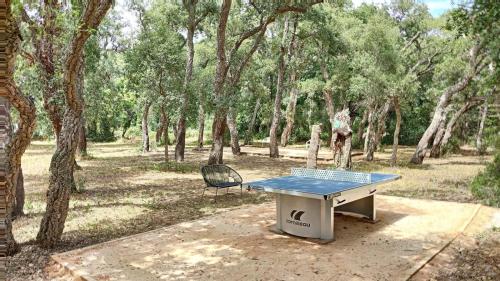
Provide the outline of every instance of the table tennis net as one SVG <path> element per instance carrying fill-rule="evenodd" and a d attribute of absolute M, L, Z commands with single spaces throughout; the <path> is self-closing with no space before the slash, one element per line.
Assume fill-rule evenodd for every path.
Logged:
<path fill-rule="evenodd" d="M 326 180 L 344 181 L 348 182 L 365 183 L 371 183 L 371 173 L 365 173 L 357 172 L 334 170 L 325 170 L 302 168 L 291 168 L 291 176 L 297 176 L 314 178 Z"/>

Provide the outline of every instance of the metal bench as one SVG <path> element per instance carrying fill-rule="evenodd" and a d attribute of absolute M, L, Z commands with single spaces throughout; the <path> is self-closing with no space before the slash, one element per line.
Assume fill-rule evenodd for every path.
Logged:
<path fill-rule="evenodd" d="M 217 200 L 218 190 L 222 188 L 226 188 L 226 195 L 228 192 L 230 187 L 239 186 L 240 188 L 240 196 L 242 196 L 242 190 L 243 188 L 242 183 L 243 181 L 241 177 L 235 170 L 230 167 L 226 165 L 220 164 L 214 165 L 206 165 L 201 167 L 201 173 L 207 186 L 203 190 L 202 196 L 202 200 L 203 198 L 205 190 L 212 187 L 216 189 L 215 203 Z"/>

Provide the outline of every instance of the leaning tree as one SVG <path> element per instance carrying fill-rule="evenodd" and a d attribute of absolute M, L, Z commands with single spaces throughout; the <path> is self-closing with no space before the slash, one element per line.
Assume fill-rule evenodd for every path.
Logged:
<path fill-rule="evenodd" d="M 427 150 L 431 140 L 439 130 L 440 125 L 445 119 L 448 112 L 447 109 L 453 97 L 468 87 L 474 78 L 485 68 L 488 63 L 488 59 L 486 59 L 485 49 L 484 44 L 477 40 L 468 50 L 468 63 L 463 72 L 463 75 L 450 86 L 445 89 L 439 97 L 430 123 L 420 140 L 410 161 L 415 164 L 422 164 L 427 152 Z"/>
<path fill-rule="evenodd" d="M 450 13 L 446 27 L 454 35 L 456 41 L 463 40 L 467 40 L 468 48 L 458 55 L 466 59 L 457 65 L 465 65 L 461 71 L 461 75 L 456 78 L 454 82 L 443 90 L 437 101 L 431 121 L 429 125 L 418 143 L 410 162 L 416 164 L 422 164 L 431 141 L 439 130 L 440 126 L 446 118 L 447 110 L 453 98 L 470 86 L 474 80 L 479 76 L 490 63 L 498 63 L 498 46 L 500 46 L 500 32 L 497 24 L 499 7 L 492 1 L 479 0 L 473 2 L 470 9 L 462 7 L 454 10 Z M 497 78 L 500 76 L 497 67 L 492 75 Z"/>
<path fill-rule="evenodd" d="M 54 247 L 61 237 L 63 232 L 69 206 L 69 199 L 71 187 L 75 184 L 73 175 L 74 169 L 75 153 L 77 148 L 79 127 L 81 123 L 83 107 L 83 100 L 79 93 L 77 85 L 78 73 L 83 63 L 83 52 L 85 43 L 90 36 L 93 30 L 97 28 L 111 6 L 113 0 L 90 0 L 85 3 L 85 7 L 78 22 L 77 28 L 68 45 L 68 50 L 64 64 L 63 85 L 66 106 L 63 117 L 61 131 L 57 140 L 56 149 L 52 158 L 50 166 L 50 173 L 46 210 L 41 222 L 40 228 L 37 237 L 38 243 L 43 247 L 50 248 Z"/>

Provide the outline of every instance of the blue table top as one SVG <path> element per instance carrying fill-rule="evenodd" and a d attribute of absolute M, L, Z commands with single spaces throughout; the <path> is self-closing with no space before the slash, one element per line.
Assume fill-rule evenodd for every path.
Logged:
<path fill-rule="evenodd" d="M 251 182 L 246 183 L 251 189 L 275 189 L 279 190 L 322 195 L 327 195 L 365 186 L 377 184 L 394 180 L 395 180 L 401 177 L 398 175 L 389 174 L 371 173 L 371 183 L 361 183 L 345 181 L 327 180 L 309 177 L 295 176 L 286 176 Z"/>

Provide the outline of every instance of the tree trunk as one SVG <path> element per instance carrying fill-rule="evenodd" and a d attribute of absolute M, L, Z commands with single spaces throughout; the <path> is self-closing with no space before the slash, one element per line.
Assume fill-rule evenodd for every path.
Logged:
<path fill-rule="evenodd" d="M 62 235 L 69 205 L 69 198 L 72 187 L 75 185 L 73 176 L 76 146 L 77 148 L 77 136 L 80 119 L 78 115 L 71 110 L 66 110 L 63 121 L 63 127 L 57 143 L 57 147 L 52 159 L 49 171 L 50 173 L 49 188 L 47 192 L 47 204 L 45 213 L 41 223 L 37 237 L 37 241 L 44 247 L 50 248 L 54 247 Z"/>
<path fill-rule="evenodd" d="M 156 137 L 155 139 L 156 143 L 160 143 L 162 140 L 163 132 L 164 134 L 166 126 L 167 120 L 165 119 L 165 115 L 161 113 L 160 116 L 160 125 L 157 129 L 156 133 Z M 164 110 L 162 105 L 161 111 Z"/>
<path fill-rule="evenodd" d="M 161 115 L 163 132 L 164 142 L 164 156 L 165 162 L 169 162 L 168 145 L 169 145 L 168 142 L 169 141 L 168 136 L 168 128 L 169 118 L 167 112 L 166 114 L 165 106 L 161 106 Z"/>
<path fill-rule="evenodd" d="M 282 133 L 281 138 L 281 144 L 284 148 L 286 146 L 290 138 L 292 130 L 294 123 L 298 93 L 298 90 L 295 84 L 296 80 L 296 70 L 292 68 L 290 76 L 290 81 L 289 81 L 292 86 L 290 93 L 290 98 L 289 102 L 287 106 L 286 115 L 286 125 Z"/>
<path fill-rule="evenodd" d="M 340 122 L 334 129 L 332 132 L 333 138 L 332 137 L 333 144 L 332 146 L 334 154 L 333 155 L 333 161 L 335 166 L 340 169 L 348 170 L 352 168 L 352 161 L 351 157 L 352 147 L 352 124 L 354 116 L 353 112 L 347 108 L 335 115 L 334 122 Z"/>
<path fill-rule="evenodd" d="M 205 117 L 205 112 L 204 107 L 202 103 L 199 104 L 198 117 L 198 139 L 197 146 L 199 149 L 203 148 L 204 139 L 204 135 Z"/>
<path fill-rule="evenodd" d="M 399 97 L 398 96 L 394 96 L 393 98 L 393 102 L 396 115 L 396 122 L 394 131 L 393 142 L 393 146 L 390 164 L 392 165 L 390 166 L 396 166 L 397 164 L 397 153 L 398 147 L 399 137 L 401 122 L 401 113 L 399 101 Z"/>
<path fill-rule="evenodd" d="M 22 168 L 20 168 L 19 171 L 16 183 L 16 193 L 15 206 L 12 217 L 14 219 L 20 216 L 24 216 L 25 195 L 24 182 L 24 178 Z"/>
<path fill-rule="evenodd" d="M 280 48 L 278 63 L 278 73 L 276 91 L 274 103 L 273 116 L 270 128 L 270 132 L 269 136 L 270 140 L 270 157 L 275 158 L 279 157 L 278 134 L 278 129 L 281 117 L 281 106 L 282 98 L 284 87 L 284 82 L 286 70 L 286 63 L 285 59 L 286 51 L 286 43 L 288 38 L 289 28 L 289 20 L 287 16 L 284 23 L 283 33 Z M 291 45 L 293 40 L 292 39 L 290 43 Z"/>
<path fill-rule="evenodd" d="M 185 93 L 186 104 L 184 105 L 183 103 L 182 107 L 176 128 L 175 136 L 176 138 L 175 155 L 175 159 L 178 163 L 184 161 L 185 147 L 186 125 L 186 121 L 185 112 L 187 109 L 187 93 Z"/>
<path fill-rule="evenodd" d="M 252 112 L 252 117 L 248 126 L 247 132 L 246 132 L 244 144 L 248 146 L 251 142 L 253 138 L 253 134 L 255 126 L 257 115 L 260 108 L 260 97 L 258 97 L 256 101 L 253 113 Z"/>
<path fill-rule="evenodd" d="M 218 98 L 224 98 L 225 94 L 224 89 L 228 67 L 226 59 L 226 52 L 225 48 L 226 40 L 226 31 L 228 19 L 232 3 L 232 0 L 223 0 L 220 11 L 217 29 L 217 59 L 216 72 L 214 82 L 214 95 Z M 213 140 L 208 160 L 208 164 L 222 164 L 223 160 L 223 135 L 225 130 L 226 118 L 226 111 L 223 105 L 216 104 L 215 113 L 212 128 L 212 136 Z"/>
<path fill-rule="evenodd" d="M 454 95 L 467 87 L 472 79 L 483 69 L 485 65 L 480 58 L 478 61 L 478 56 L 481 46 L 477 44 L 471 48 L 469 52 L 469 68 L 463 77 L 453 85 L 444 90 L 437 104 L 430 124 L 424 133 L 418 144 L 410 162 L 416 164 L 422 164 L 428 148 L 429 142 L 435 134 L 438 129 L 440 121 L 445 113 L 445 109 Z"/>
<path fill-rule="evenodd" d="M 5 220 L 5 237 L 3 232 L 0 233 L 3 242 L 5 238 L 6 245 L 5 252 L 1 252 L 1 256 L 8 255 L 12 255 L 18 252 L 20 248 L 14 238 L 12 231 L 12 222 L 14 218 L 13 214 L 16 206 L 17 192 L 17 188 L 13 177 L 10 183 L 8 182 L 8 173 L 12 174 L 16 172 L 9 166 L 9 162 L 7 158 L 3 156 L 8 153 L 6 148 L 11 140 L 11 127 L 10 106 L 8 100 L 0 96 L 0 152 L 2 155 L 0 158 L 0 172 L 2 176 L 0 182 L 0 195 L 2 200 L 0 203 L 0 208 L 5 209 L 1 214 L 2 216 L 2 220 Z M 9 8 L 0 6 L 0 16 L 5 16 L 7 10 L 9 14 L 6 16 L 10 16 L 10 3 L 7 4 Z M 16 37 L 19 33 L 16 25 L 14 34 Z M 7 52 L 2 49 L 0 55 L 4 56 Z M 9 90 L 2 87 L 0 90 L 3 92 L 8 92 Z M 14 21 L 11 17 L 10 25 L 14 25 Z M 2 66 L 2 71 L 7 70 Z M 7 175 L 6 177 L 2 175 Z"/>
<path fill-rule="evenodd" d="M 275 158 L 279 157 L 279 152 L 277 136 L 278 132 L 278 128 L 281 115 L 281 99 L 282 99 L 281 95 L 282 94 L 277 92 L 276 95 L 274 105 L 274 111 L 272 120 L 270 128 L 269 141 L 271 142 L 269 143 L 270 149 L 270 156 L 271 158 Z"/>
<path fill-rule="evenodd" d="M 481 117 L 479 127 L 479 129 L 476 140 L 476 148 L 479 155 L 484 155 L 486 151 L 486 147 L 483 142 L 483 134 L 485 122 L 488 112 L 488 100 L 489 99 L 485 98 L 484 104 L 481 110 Z"/>
<path fill-rule="evenodd" d="M 159 120 L 159 124 L 156 130 L 155 141 L 156 143 L 160 143 L 162 139 L 162 135 L 164 130 L 163 125 L 164 127 L 164 121 L 162 117 L 160 116 Z"/>
<path fill-rule="evenodd" d="M 375 109 L 370 105 L 366 110 L 368 112 L 367 115 L 367 128 L 364 139 L 363 150 L 364 155 L 366 155 L 368 151 L 369 142 L 370 142 L 369 134 L 372 133 L 373 128 L 369 125 L 372 125 L 373 123 L 374 113 Z"/>
<path fill-rule="evenodd" d="M 321 140 L 320 141 L 320 136 L 322 128 L 322 124 L 317 124 L 319 125 L 314 125 L 312 126 L 310 143 L 308 153 L 307 164 L 306 168 L 316 169 L 317 165 L 317 158 Z"/>
<path fill-rule="evenodd" d="M 288 16 L 285 20 L 282 39 L 280 49 L 278 64 L 278 73 L 276 91 L 274 103 L 273 116 L 270 128 L 270 132 L 269 136 L 270 140 L 269 147 L 270 145 L 270 157 L 275 158 L 279 157 L 279 151 L 277 135 L 281 116 L 281 105 L 285 74 L 286 69 L 285 56 L 286 53 L 285 44 L 287 38 L 289 26 Z"/>
<path fill-rule="evenodd" d="M 444 154 L 444 150 L 446 147 L 449 140 L 450 139 L 455 128 L 456 123 L 464 113 L 471 109 L 479 104 L 479 100 L 469 100 L 464 103 L 464 105 L 456 112 L 455 113 L 447 124 L 442 139 L 439 144 L 439 154 L 442 155 Z"/>
<path fill-rule="evenodd" d="M 368 110 L 365 110 L 363 114 L 362 120 L 360 121 L 358 129 L 357 137 L 359 145 L 361 145 L 363 142 L 364 127 L 368 119 Z"/>
<path fill-rule="evenodd" d="M 5 234 L 0 231 L 0 239 L 5 240 L 6 246 L 5 253 L 2 249 L 1 255 L 13 255 L 19 251 L 19 246 L 15 240 L 12 231 L 12 223 L 14 210 L 16 203 L 16 188 L 13 181 L 9 184 L 7 177 L 3 176 L 13 172 L 10 168 L 8 159 L 5 157 L 0 157 L 0 172 L 2 176 L 0 179 L 0 208 L 5 209 L 1 214 L 2 218 L 1 219 L 5 221 Z M 10 110 L 8 101 L 2 97 L 0 100 L 0 153 L 3 155 L 7 154 L 6 148 L 10 142 L 11 126 Z M 10 3 L 7 3 L 7 7 L 0 5 L 0 17 L 6 16 L 6 9 L 9 13 L 8 16 L 10 16 Z M 0 91 L 7 92 L 10 90 L 4 88 L 0 84 Z M 2 47 L 0 55 L 4 56 L 5 52 Z M 3 65 L 1 71 L 5 71 L 5 67 Z M 13 25 L 13 18 L 9 25 Z M 18 32 L 17 27 L 16 30 Z"/>
<path fill-rule="evenodd" d="M 174 141 L 174 143 L 177 139 L 178 132 L 178 128 L 177 126 L 178 122 L 172 122 L 173 137 Z"/>
<path fill-rule="evenodd" d="M 231 145 L 233 155 L 239 155 L 241 154 L 241 150 L 239 144 L 239 137 L 237 129 L 236 118 L 236 116 L 234 112 L 234 109 L 230 110 L 229 111 L 227 117 L 227 125 L 230 131 Z"/>
<path fill-rule="evenodd" d="M 135 118 L 135 113 L 131 110 L 127 110 L 127 118 L 125 122 L 124 123 L 121 138 L 124 139 L 127 131 L 130 127 L 134 118 Z"/>
<path fill-rule="evenodd" d="M 167 143 L 167 145 L 168 145 L 172 144 L 170 143 L 169 130 L 170 117 L 169 117 L 167 113 L 167 121 L 165 125 L 163 136 L 164 137 L 164 141 L 168 142 Z"/>
<path fill-rule="evenodd" d="M 184 6 L 188 13 L 187 30 L 187 35 L 186 39 L 187 47 L 187 56 L 185 68 L 185 73 L 183 85 L 183 92 L 181 109 L 177 126 L 178 130 L 176 136 L 175 159 L 178 162 L 184 162 L 186 129 L 186 113 L 188 109 L 189 97 L 189 86 L 192 78 L 194 53 L 194 33 L 198 22 L 196 18 L 196 7 L 197 1 L 185 1 Z"/>
<path fill-rule="evenodd" d="M 151 101 L 146 101 L 143 112 L 142 121 L 142 127 L 141 125 L 142 131 L 142 138 L 143 146 L 142 144 L 143 153 L 149 152 L 150 150 L 149 134 L 148 123 L 149 110 L 151 105 Z"/>
<path fill-rule="evenodd" d="M 335 115 L 335 111 L 333 99 L 333 94 L 332 89 L 325 86 L 325 87 L 322 92 L 323 92 L 323 96 L 325 101 L 327 112 L 331 126 L 332 133 L 331 136 L 330 144 L 331 148 L 332 149 L 334 154 L 336 153 L 334 147 L 337 138 L 337 134 L 333 132 L 335 129 L 334 123 Z M 326 85 L 330 78 L 326 65 L 324 61 L 320 61 L 320 66 L 322 74 L 324 80 Z M 334 157 L 335 159 L 335 154 Z"/>
<path fill-rule="evenodd" d="M 459 136 L 460 138 L 459 137 L 460 142 L 460 146 L 464 145 L 468 142 L 467 141 L 468 134 L 466 133 L 470 131 L 469 126 L 469 122 L 468 120 L 464 120 L 463 129 L 462 127 L 461 132 Z"/>
<path fill-rule="evenodd" d="M 77 151 L 80 156 L 87 156 L 87 147 L 85 131 L 85 118 L 83 114 L 80 122 L 78 130 Z M 84 104 L 83 100 L 84 92 L 84 63 L 82 63 L 77 72 L 76 84 L 76 88 L 77 94 L 82 100 L 82 113 L 84 110 Z M 71 193 L 78 192 L 76 184 L 73 178 L 72 182 L 73 184 L 71 188 Z M 81 170 L 82 168 L 77 162 L 75 158 L 74 165 L 74 170 Z M 81 60 L 84 62 L 85 60 L 82 54 Z"/>
<path fill-rule="evenodd" d="M 78 131 L 79 136 L 78 141 L 78 151 L 80 156 L 86 156 L 88 155 L 87 148 L 86 129 L 85 122 L 85 118 L 82 118 L 82 121 L 79 127 L 79 133 Z"/>
<path fill-rule="evenodd" d="M 66 101 L 66 108 L 63 120 L 62 129 L 58 139 L 56 149 L 52 158 L 49 171 L 50 171 L 49 187 L 47 193 L 47 202 L 46 211 L 42 219 L 37 238 L 38 243 L 43 247 L 49 248 L 53 248 L 60 239 L 62 235 L 66 218 L 68 213 L 70 189 L 74 183 L 73 174 L 74 163 L 78 140 L 78 132 L 82 117 L 83 101 L 77 90 L 77 74 L 83 63 L 82 56 L 85 43 L 90 36 L 92 30 L 96 30 L 101 21 L 104 17 L 111 6 L 112 0 L 92 0 L 88 1 L 68 50 L 68 55 L 64 66 L 63 85 Z"/>
<path fill-rule="evenodd" d="M 339 133 L 335 131 L 334 133 L 335 137 L 334 144 L 333 143 L 334 150 L 333 161 L 337 168 L 343 170 L 350 170 L 352 167 L 352 160 L 351 156 L 352 148 L 352 133 L 345 135 Z"/>
<path fill-rule="evenodd" d="M 342 147 L 340 162 L 339 168 L 342 169 L 346 170 L 350 170 L 352 167 L 352 161 L 351 157 L 352 147 L 352 134 L 348 135 L 350 136 L 347 136 Z"/>
<path fill-rule="evenodd" d="M 333 130 L 332 132 L 331 128 L 328 128 L 331 130 L 328 130 L 327 146 L 328 147 L 332 148 L 333 147 L 332 143 L 333 137 Z"/>
<path fill-rule="evenodd" d="M 58 91 L 51 86 L 47 86 L 45 87 L 43 97 L 44 95 L 44 108 L 46 111 L 50 121 L 51 121 L 52 127 L 54 131 L 54 138 L 55 136 L 56 140 L 60 133 L 62 125 L 62 121 L 60 115 L 61 115 L 60 110 L 59 110 L 57 105 L 53 105 L 54 101 L 50 102 L 51 101 L 48 101 L 53 99 L 52 97 L 57 95 L 53 93 Z"/>
<path fill-rule="evenodd" d="M 378 115 L 378 121 L 377 130 L 375 136 L 374 148 L 376 149 L 380 149 L 382 150 L 381 146 L 381 142 L 384 134 L 385 134 L 385 128 L 386 118 L 391 106 L 391 99 L 387 99 L 387 100 L 383 107 L 381 111 Z"/>
<path fill-rule="evenodd" d="M 270 128 L 269 141 L 271 142 L 269 143 L 270 149 L 270 156 L 271 158 L 275 158 L 279 157 L 279 150 L 277 136 L 278 132 L 278 128 L 281 116 L 281 101 L 282 97 L 281 90 L 277 92 L 275 98 L 274 105 L 273 116 Z M 278 80 L 279 82 L 279 77 Z"/>
<path fill-rule="evenodd" d="M 212 129 L 213 142 L 209 156 L 208 163 L 209 165 L 216 164 L 223 164 L 223 136 L 225 131 L 226 119 L 226 113 L 219 111 L 215 113 Z"/>
<path fill-rule="evenodd" d="M 0 85 L 0 153 L 3 157 L 0 157 L 0 208 L 5 209 L 0 214 L 4 225 L 2 231 L 0 231 L 0 239 L 4 244 L 2 249 L 0 249 L 0 256 L 12 255 L 18 251 L 19 247 L 14 238 L 12 231 L 12 214 L 22 212 L 22 206 L 24 203 L 24 189 L 21 165 L 22 156 L 30 142 L 35 127 L 36 117 L 36 109 L 34 103 L 28 98 L 21 93 L 14 82 L 13 77 L 17 52 L 19 50 L 20 36 L 18 25 L 11 13 L 11 0 L 0 3 L 0 28 L 3 34 L 3 39 L 0 49 L 0 56 L 3 60 L 0 64 L 0 73 L 3 73 Z M 17 131 L 11 133 L 10 106 L 15 107 L 19 113 Z"/>
<path fill-rule="evenodd" d="M 429 126 L 424 133 L 418 144 L 415 152 L 410 162 L 416 164 L 422 164 L 426 154 L 429 142 L 434 135 L 438 129 L 440 123 L 445 113 L 445 108 L 448 104 L 450 99 L 446 94 L 449 92 L 445 92 L 441 97 L 436 107 L 433 118 Z"/>
<path fill-rule="evenodd" d="M 157 127 L 155 138 L 155 142 L 158 144 L 160 144 L 162 140 L 162 136 L 165 129 L 164 130 L 164 126 L 165 125 L 161 124 Z M 159 121 L 162 123 L 163 123 L 163 120 Z"/>
<path fill-rule="evenodd" d="M 78 142 L 77 149 L 80 156 L 87 156 L 87 151 L 86 126 L 85 117 L 82 115 L 81 122 L 79 125 L 78 138 Z M 83 62 L 79 68 L 77 74 L 76 86 L 78 94 L 83 100 L 84 94 L 85 68 Z M 75 160 L 76 169 L 82 169 L 77 164 Z M 82 55 L 82 62 L 84 59 Z M 84 108 L 81 110 L 84 111 Z M 83 105 L 84 107 L 84 102 Z"/>
<path fill-rule="evenodd" d="M 372 161 L 374 156 L 375 145 L 375 136 L 374 129 L 375 109 L 370 108 L 369 111 L 370 109 L 368 116 L 368 125 L 366 134 L 365 139 L 364 153 L 365 155 L 364 157 L 366 161 Z"/>
<path fill-rule="evenodd" d="M 339 134 L 337 132 L 333 131 L 332 131 L 330 147 L 332 150 L 332 159 L 335 166 L 336 164 L 337 168 L 340 164 L 341 158 L 340 160 L 341 152 L 341 147 L 339 146 L 337 146 L 339 138 Z"/>
<path fill-rule="evenodd" d="M 449 105 L 445 111 L 446 111 L 443 115 L 441 120 L 439 124 L 433 140 L 433 143 L 430 152 L 430 157 L 433 158 L 439 158 L 440 156 L 440 145 L 445 132 L 445 127 L 447 115 L 450 109 Z"/>

